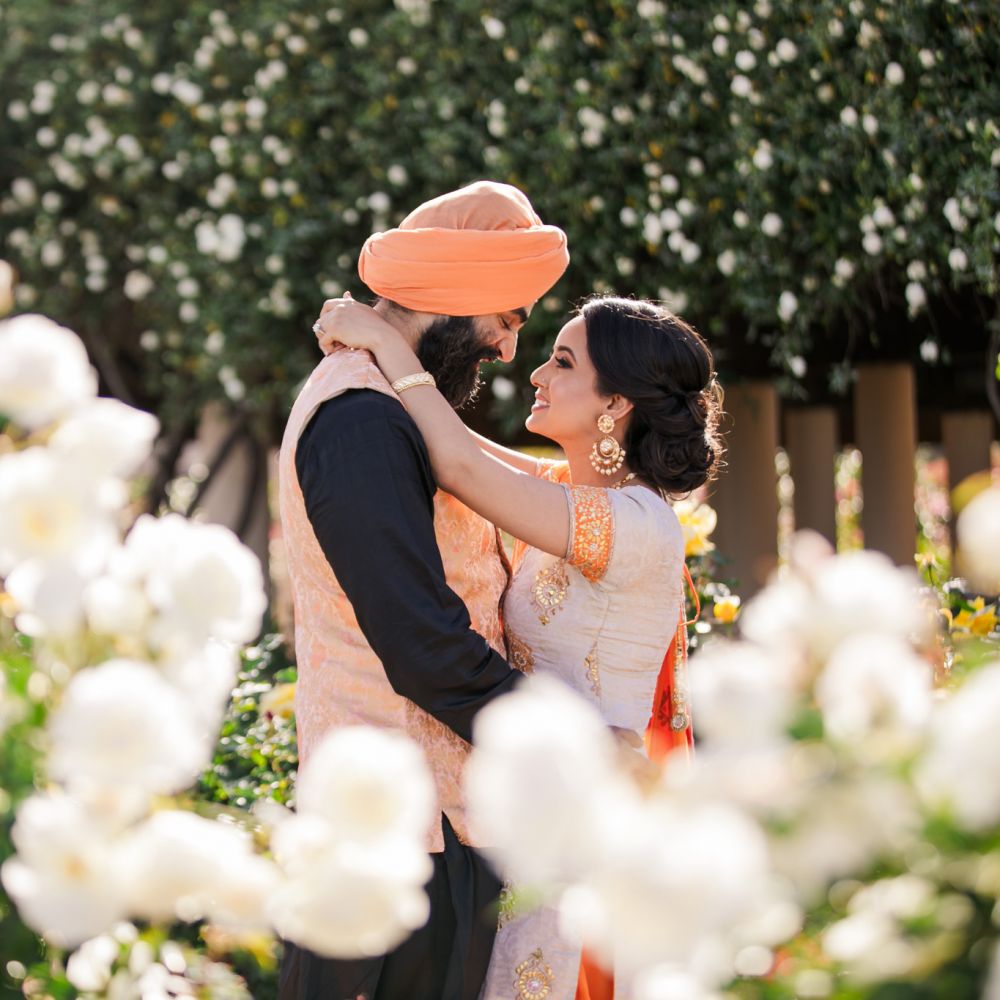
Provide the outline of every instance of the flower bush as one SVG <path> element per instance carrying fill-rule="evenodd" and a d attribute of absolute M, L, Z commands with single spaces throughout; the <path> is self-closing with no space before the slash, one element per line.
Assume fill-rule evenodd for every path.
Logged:
<path fill-rule="evenodd" d="M 639 788 L 617 770 L 612 743 L 593 709 L 547 678 L 536 678 L 480 715 L 467 785 L 474 824 L 492 836 L 490 854 L 517 886 L 559 908 L 560 919 L 614 969 L 631 996 L 652 1000 L 735 997 L 782 1000 L 795 998 L 992 997 L 1000 970 L 996 910 L 1000 889 L 996 860 L 1000 831 L 996 738 L 992 720 L 1000 702 L 1000 645 L 970 649 L 944 689 L 934 688 L 943 655 L 936 604 L 920 591 L 915 572 L 894 567 L 883 555 L 861 551 L 835 556 L 817 536 L 799 535 L 792 544 L 789 572 L 750 601 L 741 617 L 741 637 L 710 640 L 691 660 L 691 678 L 698 749 L 692 764 L 669 757 L 657 781 Z M 1000 490 L 986 493 L 978 516 L 1000 524 Z"/>
<path fill-rule="evenodd" d="M 230 721 L 212 760 L 237 676 L 239 647 L 258 636 L 266 603 L 260 564 L 229 530 L 172 515 L 135 517 L 130 505 L 131 479 L 147 458 L 158 426 L 154 418 L 114 400 L 96 398 L 97 381 L 77 336 L 40 315 L 0 322 L 0 669 L 0 931 L 5 977 L 21 982 L 25 994 L 77 990 L 83 995 L 176 995 L 249 996 L 244 982 L 214 954 L 250 949 L 267 959 L 273 934 L 331 956 L 383 953 L 426 920 L 430 861 L 422 844 L 433 806 L 432 780 L 419 748 L 400 736 L 361 727 L 340 730 L 316 750 L 316 764 L 302 770 L 295 814 L 278 805 L 290 796 L 291 730 L 274 725 L 268 749 L 251 753 L 253 796 L 240 793 L 249 733 L 234 733 Z M 243 676 L 234 711 L 247 715 L 254 680 Z M 199 951 L 179 923 L 197 924 L 208 951 Z M 259 661 L 274 652 L 272 641 L 249 655 Z M 259 798 L 257 814 L 238 808 L 246 805 Z M 189 793 L 201 775 L 199 795 Z"/>
<path fill-rule="evenodd" d="M 1000 58 L 1000 12 L 992 2 L 812 0 L 808 4 L 566 0 L 537 9 L 514 3 L 339 0 L 320 9 L 305 1 L 236 5 L 172 0 L 140 10 L 119 0 L 44 6 L 16 0 L 0 9 L 4 158 L 0 171 L 0 236 L 22 278 L 18 308 L 41 310 L 80 330 L 107 384 L 120 396 L 149 401 L 171 429 L 214 396 L 254 416 L 259 435 L 273 440 L 296 386 L 317 359 L 309 326 L 323 297 L 359 288 L 354 265 L 361 242 L 429 196 L 485 175 L 523 185 L 544 217 L 568 230 L 574 264 L 532 319 L 515 375 L 498 383 L 497 402 L 511 414 L 568 301 L 605 287 L 667 300 L 708 332 L 729 374 L 759 370 L 772 357 L 793 385 L 846 384 L 845 360 L 877 336 L 895 353 L 945 361 L 951 336 L 935 317 L 961 314 L 982 334 L 997 287 L 1000 146 L 993 77 Z"/>

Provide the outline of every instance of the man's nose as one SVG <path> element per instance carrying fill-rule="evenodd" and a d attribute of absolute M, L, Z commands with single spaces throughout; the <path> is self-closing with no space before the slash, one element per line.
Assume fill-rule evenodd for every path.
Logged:
<path fill-rule="evenodd" d="M 503 331 L 494 343 L 499 356 L 499 360 L 505 363 L 511 362 L 515 356 L 517 344 L 517 333 L 513 331 Z"/>

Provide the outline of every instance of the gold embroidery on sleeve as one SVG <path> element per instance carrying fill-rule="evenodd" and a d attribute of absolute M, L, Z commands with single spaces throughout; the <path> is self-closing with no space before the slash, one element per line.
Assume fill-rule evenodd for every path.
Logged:
<path fill-rule="evenodd" d="M 541 948 L 534 951 L 529 958 L 516 967 L 514 984 L 516 1000 L 544 1000 L 549 995 L 554 978 L 554 974 L 549 966 L 545 964 Z"/>
<path fill-rule="evenodd" d="M 608 493 L 605 488 L 584 486 L 571 486 L 573 516 L 570 564 L 578 568 L 585 578 L 592 583 L 602 578 L 607 570 L 613 545 L 614 523 Z"/>

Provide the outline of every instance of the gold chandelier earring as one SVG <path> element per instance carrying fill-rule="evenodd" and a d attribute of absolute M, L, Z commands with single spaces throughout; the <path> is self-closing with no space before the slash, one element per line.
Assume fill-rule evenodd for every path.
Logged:
<path fill-rule="evenodd" d="M 598 430 L 602 436 L 600 440 L 593 445 L 589 456 L 591 464 L 595 470 L 605 476 L 614 475 L 621 467 L 627 454 L 616 439 L 611 435 L 615 425 L 614 419 L 609 414 L 602 414 L 597 421 Z"/>

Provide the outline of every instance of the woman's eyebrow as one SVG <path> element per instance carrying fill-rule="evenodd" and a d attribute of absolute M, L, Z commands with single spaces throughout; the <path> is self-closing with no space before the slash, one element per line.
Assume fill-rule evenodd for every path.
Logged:
<path fill-rule="evenodd" d="M 561 351 L 567 353 L 575 362 L 575 355 L 573 351 L 569 347 L 563 346 L 559 346 L 555 348 L 556 353 Z"/>

